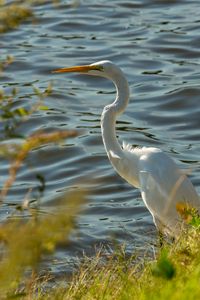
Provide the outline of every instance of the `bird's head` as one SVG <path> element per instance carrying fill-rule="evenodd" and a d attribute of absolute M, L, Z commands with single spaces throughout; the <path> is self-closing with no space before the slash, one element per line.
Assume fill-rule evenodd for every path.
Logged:
<path fill-rule="evenodd" d="M 58 69 L 53 71 L 53 73 L 57 73 L 74 72 L 82 74 L 86 74 L 95 76 L 99 76 L 108 78 L 112 78 L 114 74 L 121 72 L 121 70 L 114 64 L 110 61 L 106 60 L 105 61 L 101 61 L 88 65 L 76 66 Z"/>

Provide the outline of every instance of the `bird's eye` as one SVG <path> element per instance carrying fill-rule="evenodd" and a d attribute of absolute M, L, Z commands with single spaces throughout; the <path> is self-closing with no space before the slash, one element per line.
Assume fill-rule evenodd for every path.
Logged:
<path fill-rule="evenodd" d="M 97 66 L 97 70 L 100 71 L 102 71 L 103 73 L 104 69 L 102 65 L 98 65 L 100 66 Z"/>

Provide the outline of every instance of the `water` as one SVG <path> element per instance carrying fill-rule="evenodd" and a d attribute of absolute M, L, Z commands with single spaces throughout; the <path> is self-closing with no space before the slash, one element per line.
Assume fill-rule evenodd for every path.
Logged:
<path fill-rule="evenodd" d="M 130 1 L 111 1 L 99 0 L 97 4 L 90 0 L 77 2 L 63 1 L 57 7 L 49 3 L 35 6 L 36 20 L 32 22 L 27 22 L 18 29 L 1 36 L 0 43 L 1 56 L 13 55 L 15 60 L 0 77 L 1 86 L 7 91 L 14 87 L 18 87 L 21 98 L 15 103 L 16 107 L 33 105 L 37 99 L 32 90 L 33 85 L 44 90 L 50 81 L 53 83 L 53 93 L 43 101 L 49 110 L 35 112 L 30 119 L 19 126 L 17 133 L 26 136 L 40 129 L 50 130 L 55 129 L 74 129 L 83 130 L 80 136 L 65 142 L 61 147 L 45 146 L 32 152 L 29 156 L 25 165 L 20 168 L 17 179 L 9 193 L 5 203 L 1 208 L 0 217 L 2 221 L 11 215 L 15 206 L 20 203 L 29 188 L 33 189 L 32 195 L 37 195 L 39 182 L 36 175 L 40 173 L 45 179 L 46 187 L 41 203 L 41 212 L 48 213 L 50 206 L 56 206 L 56 202 L 52 200 L 66 191 L 79 187 L 80 183 L 91 189 L 89 200 L 84 211 L 78 218 L 78 234 L 74 235 L 70 247 L 66 245 L 59 246 L 55 254 L 44 261 L 44 267 L 58 275 L 70 272 L 74 262 L 82 253 L 93 254 L 95 245 L 102 244 L 108 246 L 115 240 L 121 243 L 126 243 L 128 252 L 140 249 L 146 249 L 155 234 L 155 229 L 150 215 L 144 206 L 138 190 L 129 185 L 115 173 L 108 160 L 102 144 L 100 129 L 100 115 L 103 107 L 114 99 L 115 91 L 112 83 L 106 80 L 71 74 L 52 74 L 51 70 L 61 67 L 88 63 L 108 59 L 121 66 L 129 81 L 132 95 L 129 106 L 117 123 L 117 132 L 120 139 L 135 145 L 155 146 L 162 149 L 177 161 L 181 168 L 190 170 L 192 182 L 200 193 L 199 165 L 200 141 L 199 129 L 200 125 L 199 86 L 200 68 L 200 28 L 199 1 L 152 1 L 148 0 Z M 2 159 L 0 175 L 1 186 L 7 177 L 9 165 L 7 161 Z M 90 181 L 91 176 L 96 182 Z M 7 142 L 14 141 L 8 138 Z"/>

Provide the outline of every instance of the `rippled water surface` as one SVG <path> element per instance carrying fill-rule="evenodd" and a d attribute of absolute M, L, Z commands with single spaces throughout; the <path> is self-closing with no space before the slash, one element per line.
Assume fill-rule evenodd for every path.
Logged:
<path fill-rule="evenodd" d="M 51 81 L 53 85 L 53 93 L 43 101 L 49 110 L 35 112 L 30 119 L 20 125 L 17 130 L 18 134 L 27 136 L 37 130 L 67 129 L 71 128 L 82 130 L 79 137 L 67 141 L 59 147 L 55 146 L 43 146 L 30 154 L 25 165 L 20 168 L 17 178 L 0 212 L 1 220 L 6 219 L 11 212 L 11 204 L 20 203 L 30 186 L 37 195 L 38 185 L 37 173 L 45 178 L 46 187 L 41 203 L 41 212 L 48 213 L 49 207 L 56 206 L 56 201 L 51 201 L 65 191 L 80 188 L 80 183 L 91 189 L 89 199 L 84 211 L 78 218 L 78 234 L 72 237 L 71 247 L 65 245 L 59 246 L 54 256 L 45 262 L 45 267 L 58 274 L 70 271 L 70 263 L 83 252 L 93 253 L 95 244 L 107 245 L 114 240 L 127 245 L 127 251 L 146 247 L 156 232 L 151 217 L 144 206 L 139 191 L 128 184 L 116 174 L 109 162 L 102 143 L 100 128 L 100 115 L 103 107 L 115 98 L 115 89 L 110 81 L 72 74 L 52 74 L 51 70 L 61 67 L 93 62 L 105 59 L 110 59 L 122 68 L 128 79 L 132 93 L 129 106 L 117 123 L 117 132 L 120 139 L 135 145 L 155 146 L 162 149 L 177 161 L 181 168 L 191 171 L 191 180 L 200 193 L 200 171 L 199 167 L 200 139 L 200 89 L 199 85 L 200 71 L 200 26 L 199 1 L 166 1 L 162 0 L 112 1 L 99 0 L 96 4 L 91 0 L 77 2 L 63 1 L 56 6 L 48 3 L 34 7 L 36 18 L 34 22 L 28 22 L 16 30 L 0 36 L 0 47 L 1 57 L 12 54 L 16 60 L 1 74 L 0 85 L 7 91 L 14 87 L 18 88 L 21 96 L 16 103 L 16 107 L 33 105 L 36 100 L 32 85 L 44 90 Z M 8 175 L 9 163 L 2 159 L 0 174 L 1 186 Z"/>

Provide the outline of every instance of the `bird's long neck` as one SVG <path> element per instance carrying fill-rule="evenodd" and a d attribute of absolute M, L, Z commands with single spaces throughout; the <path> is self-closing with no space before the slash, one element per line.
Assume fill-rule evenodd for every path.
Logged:
<path fill-rule="evenodd" d="M 123 153 L 121 146 L 118 141 L 116 137 L 115 127 L 116 121 L 116 117 L 122 113 L 125 109 L 129 101 L 129 88 L 128 83 L 125 77 L 121 74 L 120 78 L 115 78 L 114 77 L 113 82 L 115 85 L 117 92 L 115 101 L 111 104 L 105 107 L 102 113 L 101 120 L 101 127 L 103 142 L 107 153 L 110 159 L 110 157 L 111 153 L 117 156 L 121 157 Z"/>

